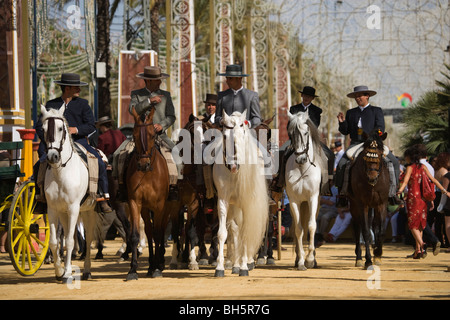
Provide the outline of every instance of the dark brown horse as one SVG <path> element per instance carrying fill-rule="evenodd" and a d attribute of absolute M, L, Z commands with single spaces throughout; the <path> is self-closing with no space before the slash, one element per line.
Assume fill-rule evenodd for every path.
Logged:
<path fill-rule="evenodd" d="M 131 267 L 127 276 L 127 280 L 135 280 L 138 278 L 137 273 L 137 247 L 139 240 L 139 224 L 141 215 L 145 224 L 145 232 L 147 237 L 149 249 L 149 261 L 148 276 L 157 277 L 162 276 L 162 272 L 164 268 L 164 233 L 168 223 L 170 209 L 170 202 L 166 201 L 169 190 L 169 177 L 167 165 L 165 160 L 155 144 L 156 135 L 152 119 L 155 109 L 151 109 L 147 116 L 143 115 L 139 116 L 133 107 L 132 112 L 135 122 L 133 134 L 135 144 L 135 149 L 128 166 L 126 176 L 126 180 L 128 195 L 128 202 L 130 210 L 131 230 L 130 238 L 128 242 L 131 247 L 132 255 Z M 153 254 L 153 240 L 155 245 L 155 251 Z"/>
<path fill-rule="evenodd" d="M 385 140 L 387 133 L 382 134 L 377 131 L 370 134 L 364 144 L 363 149 L 354 162 L 350 170 L 350 185 L 349 196 L 356 247 L 355 250 L 357 267 L 363 267 L 362 262 L 360 238 L 361 230 L 365 244 L 366 254 L 365 270 L 372 265 L 372 259 L 370 249 L 371 238 L 370 229 L 372 228 L 374 235 L 374 257 L 375 264 L 381 263 L 382 249 L 385 233 L 385 221 L 386 217 L 389 191 L 389 174 L 387 166 L 384 159 L 384 149 L 383 140 Z"/>
<path fill-rule="evenodd" d="M 189 134 L 189 136 L 183 136 L 183 139 L 189 137 L 191 154 L 190 161 L 184 164 L 183 171 L 183 180 L 178 182 L 179 194 L 178 208 L 171 213 L 172 233 L 174 244 L 170 266 L 172 268 L 178 267 L 178 258 L 181 253 L 181 264 L 182 268 L 187 267 L 192 270 L 198 269 L 198 265 L 194 248 L 199 245 L 199 259 L 200 264 L 208 264 L 208 258 L 205 243 L 205 230 L 208 223 L 206 215 L 204 211 L 205 189 L 204 182 L 198 179 L 202 176 L 203 164 L 196 164 L 194 161 L 194 151 L 196 143 L 201 143 L 201 141 L 196 141 L 195 132 L 197 128 L 195 123 L 200 124 L 200 130 L 204 132 L 207 128 L 206 124 L 208 120 L 208 117 L 201 120 L 192 114 L 184 128 Z M 217 221 L 217 212 L 215 215 Z M 183 215 L 186 211 L 186 216 Z"/>

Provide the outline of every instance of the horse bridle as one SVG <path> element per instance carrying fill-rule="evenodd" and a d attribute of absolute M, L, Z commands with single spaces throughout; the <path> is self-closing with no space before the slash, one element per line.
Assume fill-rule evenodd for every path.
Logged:
<path fill-rule="evenodd" d="M 309 151 L 310 143 L 310 139 L 308 138 L 306 143 L 306 147 L 302 150 L 303 151 L 297 152 L 295 146 L 294 149 L 294 153 L 297 157 L 302 155 L 305 154 L 306 154 L 307 158 L 311 165 L 316 166 L 311 160 L 309 157 Z M 302 146 L 305 146 L 305 144 L 303 140 L 303 137 L 300 131 L 299 137 L 300 135 L 300 139 Z"/>
<path fill-rule="evenodd" d="M 143 151 L 141 154 L 137 154 L 138 159 L 143 159 L 148 158 L 149 160 L 149 166 L 148 170 L 152 171 L 152 166 L 151 168 L 152 162 L 152 156 L 154 159 L 154 155 L 155 145 L 153 145 L 149 154 L 147 149 L 148 145 L 146 127 L 153 125 L 153 122 L 149 122 L 151 123 L 135 124 L 135 127 L 138 127 L 140 131 L 140 141 Z"/>
<path fill-rule="evenodd" d="M 231 170 L 231 166 L 228 164 L 227 163 L 226 150 L 227 149 L 223 148 L 223 153 L 222 151 L 225 166 L 230 170 Z M 237 162 L 236 151 L 236 146 L 234 149 L 233 160 L 236 161 L 236 167 L 238 170 L 240 166 Z M 223 127 L 230 130 L 234 130 L 235 127 L 231 127 L 226 125 L 227 124 L 223 124 Z M 226 137 L 227 136 L 223 135 L 224 145 L 225 147 L 226 143 Z M 244 126 L 244 123 L 243 123 L 239 126 L 242 127 Z"/>
<path fill-rule="evenodd" d="M 61 117 L 49 117 L 44 120 L 44 121 L 48 121 L 48 126 L 46 134 L 45 141 L 46 142 L 45 147 L 47 152 L 52 149 L 57 151 L 60 157 L 60 159 L 62 159 L 61 154 L 63 146 L 65 142 L 67 136 L 67 132 L 65 128 L 65 125 L 63 125 L 63 136 L 60 143 L 60 146 L 57 148 L 53 146 L 48 147 L 48 143 L 52 144 L 55 140 L 55 131 L 56 129 L 55 124 L 55 120 L 60 120 L 64 123 L 65 123 L 65 119 Z M 66 162 L 61 164 L 61 167 L 65 167 L 72 157 L 73 153 L 74 152 L 72 152 L 69 158 Z"/>

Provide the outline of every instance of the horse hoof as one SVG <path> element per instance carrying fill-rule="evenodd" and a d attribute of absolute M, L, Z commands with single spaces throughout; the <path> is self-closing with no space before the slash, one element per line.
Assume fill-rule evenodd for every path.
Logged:
<path fill-rule="evenodd" d="M 102 253 L 97 253 L 94 259 L 96 260 L 100 260 L 104 258 L 104 257 Z"/>
<path fill-rule="evenodd" d="M 257 265 L 265 265 L 266 262 L 264 258 L 258 258 L 256 264 Z"/>
<path fill-rule="evenodd" d="M 189 270 L 199 270 L 199 265 L 197 264 L 189 264 Z"/>
<path fill-rule="evenodd" d="M 308 269 L 303 265 L 299 265 L 297 268 L 297 270 L 301 271 L 305 271 Z"/>
<path fill-rule="evenodd" d="M 63 280 L 63 277 L 61 276 L 55 276 L 55 279 L 59 282 Z"/>
<path fill-rule="evenodd" d="M 162 277 L 162 271 L 158 269 L 154 270 L 152 274 L 152 278 L 158 278 Z"/>
<path fill-rule="evenodd" d="M 366 262 L 364 266 L 365 271 L 366 270 L 371 266 L 374 264 L 370 261 L 371 262 Z"/>
<path fill-rule="evenodd" d="M 239 276 L 249 276 L 249 270 L 242 270 L 242 268 L 239 272 Z"/>
<path fill-rule="evenodd" d="M 63 277 L 62 279 L 62 283 L 65 284 L 72 284 L 74 280 L 73 276 L 68 276 L 70 277 Z"/>
<path fill-rule="evenodd" d="M 355 267 L 356 267 L 360 268 L 364 266 L 363 261 L 361 260 L 356 260 Z"/>
<path fill-rule="evenodd" d="M 138 276 L 137 273 L 129 273 L 127 276 L 126 281 L 137 280 L 138 280 Z"/>
<path fill-rule="evenodd" d="M 248 264 L 247 265 L 249 271 L 250 269 L 250 271 L 254 269 L 255 267 L 255 263 L 253 262 Z"/>
<path fill-rule="evenodd" d="M 180 264 L 180 269 L 184 270 L 188 269 L 188 263 L 182 262 Z"/>
<path fill-rule="evenodd" d="M 88 273 L 83 273 L 82 278 L 82 280 L 91 280 L 92 278 L 92 276 L 90 272 L 86 272 Z"/>
<path fill-rule="evenodd" d="M 213 276 L 218 277 L 224 277 L 225 275 L 224 270 L 215 270 L 215 275 Z"/>
<path fill-rule="evenodd" d="M 225 269 L 227 270 L 232 269 L 232 262 L 228 260 L 225 262 Z"/>
<path fill-rule="evenodd" d="M 240 270 L 240 268 L 238 267 L 232 267 L 232 274 L 239 274 Z"/>
<path fill-rule="evenodd" d="M 169 268 L 171 270 L 177 270 L 178 268 L 178 264 L 176 263 L 170 263 Z"/>
<path fill-rule="evenodd" d="M 267 261 L 267 265 L 276 265 L 275 261 L 276 260 L 272 258 L 268 258 Z"/>
<path fill-rule="evenodd" d="M 315 262 L 314 260 L 312 261 L 307 261 L 305 262 L 305 266 L 307 269 L 311 269 L 315 267 Z"/>
<path fill-rule="evenodd" d="M 375 257 L 374 260 L 374 264 L 378 266 L 382 264 L 382 262 L 381 257 Z"/>
<path fill-rule="evenodd" d="M 208 265 L 209 263 L 208 264 L 208 259 L 201 259 L 198 261 L 198 265 Z"/>

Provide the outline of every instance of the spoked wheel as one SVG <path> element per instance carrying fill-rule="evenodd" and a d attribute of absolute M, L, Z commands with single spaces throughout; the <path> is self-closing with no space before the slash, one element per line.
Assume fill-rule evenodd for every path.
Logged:
<path fill-rule="evenodd" d="M 14 267 L 18 273 L 24 276 L 34 275 L 43 263 L 48 249 L 50 232 L 47 214 L 34 214 L 34 209 L 36 205 L 35 198 L 35 182 L 31 181 L 27 181 L 17 190 L 12 201 L 9 213 L 7 234 L 9 254 Z"/>

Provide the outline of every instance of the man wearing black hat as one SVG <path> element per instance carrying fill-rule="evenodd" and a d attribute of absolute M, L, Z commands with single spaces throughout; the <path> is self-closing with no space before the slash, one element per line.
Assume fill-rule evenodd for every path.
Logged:
<path fill-rule="evenodd" d="M 344 135 L 349 135 L 351 140 L 350 147 L 360 144 L 364 142 L 363 133 L 370 134 L 373 130 L 378 129 L 384 132 L 385 128 L 384 114 L 381 108 L 374 106 L 369 103 L 369 98 L 376 95 L 376 91 L 370 89 L 366 86 L 362 85 L 355 87 L 353 92 L 347 94 L 347 97 L 354 98 L 358 106 L 347 111 L 345 117 L 341 111 L 337 116 L 339 123 L 339 131 Z M 398 185 L 399 173 L 399 163 L 396 157 L 390 151 L 387 157 L 389 160 L 387 164 L 390 172 L 390 182 L 392 187 L 390 193 L 390 200 L 392 204 L 399 204 L 403 202 L 396 196 L 395 190 Z M 345 154 L 337 165 L 336 172 L 336 185 L 339 189 L 341 194 L 345 194 L 348 190 L 343 190 L 345 176 L 348 176 L 347 164 L 349 160 Z M 345 206 L 345 201 L 340 201 L 339 206 Z"/>
<path fill-rule="evenodd" d="M 300 104 L 296 105 L 290 107 L 289 112 L 292 114 L 296 114 L 300 112 L 308 112 L 309 119 L 319 128 L 321 119 L 322 109 L 312 103 L 313 100 L 317 97 L 315 88 L 309 86 L 305 86 L 302 91 L 298 91 L 301 93 L 302 101 Z M 287 160 L 291 155 L 295 151 L 291 148 L 287 148 L 283 156 L 280 167 L 280 171 L 278 175 L 274 180 L 271 189 L 276 192 L 281 192 L 284 186 L 285 182 L 285 168 Z M 331 186 L 331 180 L 333 180 L 334 168 L 334 153 L 324 144 L 322 144 L 322 148 L 327 157 L 328 161 L 328 172 L 329 186 Z"/>
<path fill-rule="evenodd" d="M 236 111 L 243 113 L 247 109 L 246 118 L 249 122 L 251 128 L 254 128 L 261 123 L 259 97 L 258 93 L 244 88 L 242 82 L 243 77 L 247 77 L 250 75 L 242 73 L 242 66 L 238 65 L 227 65 L 225 73 L 221 73 L 218 75 L 226 77 L 226 82 L 229 87 L 227 90 L 219 92 L 218 97 L 216 114 L 215 119 L 215 124 L 221 124 L 222 116 L 224 110 L 229 115 Z"/>
<path fill-rule="evenodd" d="M 54 82 L 60 86 L 62 91 L 62 96 L 49 101 L 45 104 L 47 109 L 56 109 L 65 108 L 64 116 L 68 123 L 69 127 L 69 132 L 72 136 L 73 141 L 77 142 L 87 149 L 86 150 L 97 157 L 98 161 L 99 175 L 98 180 L 99 190 L 103 197 L 109 199 L 108 188 L 108 184 L 106 172 L 106 166 L 102 159 L 100 154 L 93 148 L 89 145 L 87 137 L 96 131 L 94 115 L 90 106 L 87 100 L 80 98 L 81 87 L 89 85 L 85 82 L 81 82 L 79 74 L 69 73 L 63 73 L 60 80 Z M 35 127 L 37 133 L 41 141 L 38 151 L 40 158 L 46 154 L 45 150 L 44 135 L 42 124 L 42 114 L 38 120 Z M 100 204 L 102 212 L 111 212 L 112 210 L 106 201 L 101 201 Z M 40 162 L 39 160 L 35 166 L 35 172 L 37 174 Z M 43 196 L 39 200 L 44 201 Z"/>

